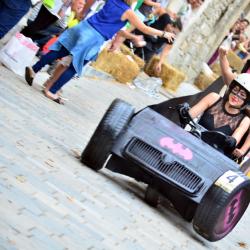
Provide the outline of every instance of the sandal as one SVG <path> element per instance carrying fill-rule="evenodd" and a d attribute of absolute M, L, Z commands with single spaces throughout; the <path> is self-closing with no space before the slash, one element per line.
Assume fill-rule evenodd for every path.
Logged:
<path fill-rule="evenodd" d="M 27 83 L 31 86 L 32 86 L 35 74 L 35 73 L 31 67 L 26 67 L 25 70 L 25 79 Z"/>
<path fill-rule="evenodd" d="M 59 97 L 55 99 L 50 99 L 59 104 L 65 105 L 64 104 L 64 102 L 62 98 L 60 97 Z"/>

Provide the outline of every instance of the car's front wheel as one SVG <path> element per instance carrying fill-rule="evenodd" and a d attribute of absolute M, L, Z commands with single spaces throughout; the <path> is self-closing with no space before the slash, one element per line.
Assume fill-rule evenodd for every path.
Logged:
<path fill-rule="evenodd" d="M 115 141 L 128 124 L 132 117 L 134 113 L 134 108 L 129 104 L 119 99 L 115 99 L 110 106 L 104 115 L 87 145 L 82 153 L 81 158 L 81 162 L 91 168 L 95 170 L 100 170 L 103 166 L 109 155 L 113 145 Z"/>
<path fill-rule="evenodd" d="M 148 186 L 145 193 L 145 200 L 149 205 L 153 207 L 157 207 L 158 203 L 159 205 L 160 196 L 159 192 L 154 188 L 152 186 L 148 185 Z"/>
<path fill-rule="evenodd" d="M 242 174 L 231 171 L 228 171 L 216 181 L 214 185 L 210 188 L 203 198 L 201 202 L 196 211 L 193 221 L 193 226 L 196 232 L 203 236 L 205 238 L 210 241 L 216 241 L 221 239 L 227 235 L 236 225 L 241 218 L 248 206 L 250 199 L 250 182 L 247 177 Z"/>

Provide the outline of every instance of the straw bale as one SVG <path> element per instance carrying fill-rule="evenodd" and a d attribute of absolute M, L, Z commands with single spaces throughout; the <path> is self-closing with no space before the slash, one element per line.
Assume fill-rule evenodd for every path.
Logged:
<path fill-rule="evenodd" d="M 213 63 L 210 67 L 214 74 L 219 75 L 217 76 L 221 76 L 221 68 L 219 62 L 214 62 L 216 63 Z"/>
<path fill-rule="evenodd" d="M 230 65 L 231 67 L 232 68 L 236 70 L 238 74 L 239 73 L 240 73 L 244 65 L 244 63 L 242 59 L 238 56 L 237 55 L 237 54 L 230 50 L 228 53 L 227 57 Z"/>
<path fill-rule="evenodd" d="M 155 69 L 155 65 L 159 62 L 159 58 L 158 56 L 154 56 L 149 62 L 146 66 L 145 71 L 149 76 L 156 76 L 161 78 L 163 83 L 163 87 L 167 89 L 168 90 L 176 91 L 179 86 L 185 79 L 186 78 L 184 73 L 170 65 L 164 62 L 162 65 L 162 69 L 160 75 L 157 75 L 157 74 L 154 69 Z"/>
<path fill-rule="evenodd" d="M 202 72 L 201 72 L 195 80 L 194 85 L 196 85 L 199 89 L 203 90 L 205 89 L 213 82 L 218 78 L 218 75 L 214 73 L 211 75 L 207 75 Z"/>
<path fill-rule="evenodd" d="M 143 69 L 145 65 L 145 61 L 133 53 L 126 45 L 122 44 L 120 48 L 120 50 L 121 50 L 123 54 L 128 55 L 130 55 L 133 59 L 138 65 L 140 69 Z"/>
<path fill-rule="evenodd" d="M 130 82 L 139 74 L 140 70 L 139 66 L 137 64 L 133 59 L 132 57 L 128 55 L 124 55 L 121 51 L 113 52 L 109 52 L 107 48 L 106 48 L 102 50 L 102 51 L 99 55 L 96 61 L 92 63 L 92 66 L 99 70 L 101 70 L 110 74 L 118 81 L 122 83 L 125 83 Z"/>
<path fill-rule="evenodd" d="M 228 53 L 227 57 L 229 64 L 231 68 L 237 71 L 237 73 L 240 73 L 244 65 L 244 64 L 243 60 L 239 57 L 238 57 L 236 53 L 230 50 Z M 221 64 L 217 61 L 210 66 L 210 67 L 214 73 L 218 75 L 218 76 L 222 75 L 220 65 Z"/>

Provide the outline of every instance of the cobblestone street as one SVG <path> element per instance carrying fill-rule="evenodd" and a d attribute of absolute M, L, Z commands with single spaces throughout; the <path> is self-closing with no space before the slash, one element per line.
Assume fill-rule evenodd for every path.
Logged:
<path fill-rule="evenodd" d="M 145 185 L 127 177 L 113 173 L 106 169 L 96 173 L 80 163 L 76 156 L 80 154 L 90 137 L 103 114 L 113 99 L 117 97 L 126 100 L 135 106 L 137 110 L 151 104 L 165 100 L 166 96 L 162 95 L 157 99 L 148 96 L 139 90 L 112 81 L 84 78 L 74 80 L 64 88 L 64 96 L 69 99 L 64 105 L 60 105 L 45 98 L 41 91 L 41 86 L 47 74 L 41 73 L 36 79 L 33 87 L 28 86 L 23 79 L 5 68 L 0 66 L 0 209 L 0 250 L 55 250 L 64 249 L 77 250 L 94 249 L 117 250 L 126 249 L 131 250 L 186 249 L 190 250 L 211 249 L 233 250 L 238 249 L 250 249 L 249 227 L 250 223 L 250 212 L 249 208 L 233 232 L 221 241 L 211 243 L 198 236 L 194 231 L 191 224 L 187 223 L 173 210 L 163 204 L 157 209 L 152 208 L 143 201 Z"/>

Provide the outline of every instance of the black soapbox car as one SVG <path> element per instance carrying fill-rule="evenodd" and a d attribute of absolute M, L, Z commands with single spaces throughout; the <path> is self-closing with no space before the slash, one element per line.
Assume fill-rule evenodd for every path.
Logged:
<path fill-rule="evenodd" d="M 150 107 L 146 108 L 135 114 L 133 106 L 117 98 L 107 110 L 83 152 L 80 161 L 92 169 L 97 171 L 104 167 L 112 171 L 129 176 L 148 184 L 145 194 L 145 201 L 152 206 L 157 206 L 160 196 L 166 197 L 171 202 L 182 217 L 188 221 L 192 221 L 195 231 L 209 241 L 216 241 L 222 239 L 235 227 L 247 208 L 250 200 L 250 179 L 239 169 L 239 165 L 218 150 L 222 151 L 226 143 L 225 136 L 221 133 L 206 131 L 191 119 L 189 121 L 190 131 L 188 132 Z M 183 113 L 179 111 L 179 117 Z"/>

